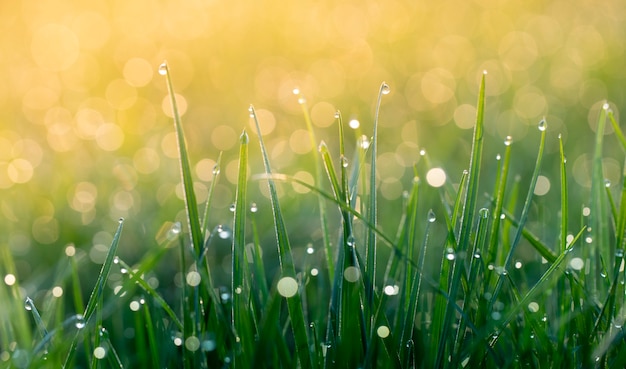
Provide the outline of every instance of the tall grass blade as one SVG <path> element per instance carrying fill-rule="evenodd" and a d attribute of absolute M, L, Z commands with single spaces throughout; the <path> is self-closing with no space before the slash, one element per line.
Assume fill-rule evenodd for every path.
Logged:
<path fill-rule="evenodd" d="M 185 201 L 187 219 L 190 232 L 191 243 L 194 250 L 196 258 L 201 254 L 203 244 L 203 240 L 197 203 L 193 185 L 193 182 L 188 154 L 186 141 L 179 112 L 168 64 L 164 61 L 159 68 L 159 73 L 165 76 L 170 100 L 176 133 L 178 147 L 181 176 Z"/>
<path fill-rule="evenodd" d="M 482 160 L 485 90 L 485 73 L 483 73 L 480 84 L 477 106 L 477 113 L 472 142 L 472 152 L 470 158 L 470 167 L 468 175 L 468 185 L 462 213 L 460 233 L 455 252 L 460 253 L 466 253 L 469 246 L 471 230 L 475 213 L 475 205 L 477 200 L 480 169 Z M 436 356 L 435 366 L 440 368 L 443 364 L 443 358 L 450 353 L 446 348 L 449 333 L 452 328 L 452 323 L 454 319 L 454 311 L 451 305 L 455 300 L 460 285 L 463 268 L 463 262 L 455 261 L 452 267 L 452 279 L 449 286 L 449 295 L 451 299 L 446 305 L 441 335 L 439 341 Z"/>
<path fill-rule="evenodd" d="M 287 231 L 284 221 L 279 202 L 275 183 L 271 175 L 271 169 L 267 152 L 264 144 L 258 119 L 253 106 L 250 106 L 249 110 L 251 118 L 253 119 L 257 129 L 257 133 L 268 183 L 271 203 L 275 226 L 275 233 L 278 245 L 278 251 L 282 277 L 286 277 L 295 279 L 296 275 L 295 268 Z M 315 361 L 310 351 L 309 339 L 307 333 L 308 331 L 303 309 L 302 300 L 300 292 L 296 292 L 293 296 L 287 298 L 287 303 L 291 325 L 295 340 L 296 352 L 299 359 L 300 366 L 305 369 L 311 368 L 315 368 Z"/>
<path fill-rule="evenodd" d="M 89 321 L 98 307 L 98 301 L 100 301 L 112 266 L 116 255 L 123 227 L 124 219 L 120 217 L 118 227 L 101 269 L 82 316 L 83 322 L 79 323 L 83 326 L 89 323 Z M 71 343 L 70 348 L 64 363 L 63 368 L 67 368 L 72 361 L 78 339 L 78 333 Z"/>
<path fill-rule="evenodd" d="M 249 367 L 251 362 L 253 334 L 250 323 L 249 304 L 250 289 L 247 270 L 248 266 L 245 249 L 245 226 L 247 207 L 246 199 L 247 195 L 248 140 L 248 136 L 245 130 L 240 137 L 239 167 L 235 205 L 232 245 L 232 280 L 233 302 L 231 306 L 233 328 L 236 333 L 236 341 L 241 347 L 237 347 L 233 359 L 233 366 Z"/>

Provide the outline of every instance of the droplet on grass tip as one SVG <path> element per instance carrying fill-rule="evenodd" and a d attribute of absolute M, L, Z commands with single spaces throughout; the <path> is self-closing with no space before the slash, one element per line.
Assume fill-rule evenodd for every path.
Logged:
<path fill-rule="evenodd" d="M 603 109 L 608 111 L 610 108 L 610 106 L 608 102 L 605 102 L 603 105 Z"/>
<path fill-rule="evenodd" d="M 249 137 L 246 131 L 244 130 L 240 136 L 240 143 L 243 144 L 247 144 L 249 141 Z"/>
<path fill-rule="evenodd" d="M 212 174 L 216 176 L 217 175 L 220 173 L 220 168 L 219 164 L 215 164 L 212 170 Z"/>
<path fill-rule="evenodd" d="M 283 277 L 278 281 L 277 286 L 278 293 L 285 298 L 289 298 L 295 296 L 298 291 L 298 284 L 296 280 L 292 277 Z"/>
<path fill-rule="evenodd" d="M 250 118 L 254 118 L 255 116 L 255 111 L 253 106 L 251 104 L 248 109 Z"/>
<path fill-rule="evenodd" d="M 505 141 L 504 139 L 504 143 L 506 146 L 510 146 L 512 142 L 512 136 L 506 136 Z"/>
<path fill-rule="evenodd" d="M 252 202 L 254 203 L 251 203 L 250 208 L 250 212 L 255 213 L 258 211 L 258 207 L 256 203 Z"/>
<path fill-rule="evenodd" d="M 336 119 L 339 119 L 340 117 L 341 116 L 339 111 L 337 110 L 334 115 L 335 120 Z"/>
<path fill-rule="evenodd" d="M 541 131 L 545 131 L 547 128 L 547 124 L 545 119 L 543 119 L 539 122 L 538 127 L 538 129 Z"/>
<path fill-rule="evenodd" d="M 484 219 L 488 218 L 489 216 L 489 209 L 485 208 L 481 208 L 479 211 L 479 215 Z"/>
<path fill-rule="evenodd" d="M 381 90 L 382 94 L 386 95 L 390 93 L 390 86 L 385 82 L 383 82 L 381 86 Z"/>
<path fill-rule="evenodd" d="M 168 67 L 167 62 L 164 61 L 164 62 L 160 64 L 158 68 L 158 72 L 159 74 L 164 76 L 167 75 L 168 71 Z"/>
<path fill-rule="evenodd" d="M 85 327 L 86 323 L 83 316 L 84 315 L 78 314 L 75 317 L 75 322 L 74 324 L 77 329 L 82 329 Z"/>
<path fill-rule="evenodd" d="M 25 310 L 30 311 L 34 310 L 33 309 L 33 304 L 34 306 L 33 300 L 29 297 L 27 296 L 25 300 Z"/>
<path fill-rule="evenodd" d="M 347 168 L 349 164 L 348 161 L 348 159 L 344 156 L 342 155 L 340 159 L 342 167 Z"/>
<path fill-rule="evenodd" d="M 609 179 L 605 179 L 604 183 L 606 188 L 610 188 L 611 187 L 611 183 Z"/>
<path fill-rule="evenodd" d="M 427 218 L 428 222 L 432 223 L 436 221 L 436 215 L 432 209 L 431 208 L 428 212 Z"/>
<path fill-rule="evenodd" d="M 312 246 L 308 246 L 306 250 L 307 254 L 312 255 L 315 251 L 315 250 Z"/>
<path fill-rule="evenodd" d="M 121 216 L 118 220 L 118 221 L 121 225 L 123 223 L 125 219 L 122 217 Z"/>

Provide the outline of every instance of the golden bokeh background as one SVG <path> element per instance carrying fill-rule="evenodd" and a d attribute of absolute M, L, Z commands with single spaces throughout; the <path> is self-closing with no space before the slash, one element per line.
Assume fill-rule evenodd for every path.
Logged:
<path fill-rule="evenodd" d="M 295 88 L 305 97 L 319 138 L 336 149 L 337 129 L 334 114 L 338 108 L 352 127 L 348 133 L 351 142 L 371 132 L 375 98 L 382 80 L 392 87 L 383 100 L 380 123 L 380 195 L 390 203 L 386 213 L 397 207 L 413 176 L 412 166 L 425 148 L 435 164 L 455 182 L 467 165 L 479 78 L 487 70 L 486 159 L 491 168 L 506 136 L 511 135 L 516 146 L 516 172 L 524 176 L 536 153 L 538 120 L 546 116 L 549 134 L 548 157 L 556 152 L 558 133 L 564 136 L 572 181 L 583 189 L 589 186 L 590 150 L 599 107 L 607 100 L 618 118 L 625 101 L 626 8 L 620 0 L 594 1 L 581 0 L 529 1 L 480 0 L 466 1 L 347 1 L 91 0 L 19 0 L 0 2 L 0 202 L 1 242 L 8 245 L 17 257 L 29 255 L 17 263 L 23 274 L 30 274 L 40 260 L 56 259 L 68 243 L 74 243 L 96 262 L 105 254 L 117 217 L 128 218 L 126 253 L 130 255 L 154 244 L 154 234 L 164 223 L 179 218 L 182 207 L 175 140 L 165 82 L 156 69 L 164 59 L 168 61 L 187 133 L 199 201 L 205 200 L 217 156 L 223 150 L 222 177 L 216 191 L 212 224 L 228 223 L 236 174 L 238 137 L 244 127 L 253 135 L 246 108 L 251 102 L 256 108 L 275 169 L 311 181 L 311 147 Z M 614 184 L 620 181 L 622 160 L 609 137 L 605 173 Z M 559 180 L 548 159 L 538 195 L 552 196 Z M 282 185 L 284 200 L 301 201 L 302 186 Z M 262 172 L 257 146 L 253 146 L 252 174 Z M 313 200 L 309 210 L 291 209 L 316 219 Z M 293 228 L 309 226 L 302 220 L 293 220 Z M 261 204 L 264 184 L 259 183 L 257 197 Z"/>

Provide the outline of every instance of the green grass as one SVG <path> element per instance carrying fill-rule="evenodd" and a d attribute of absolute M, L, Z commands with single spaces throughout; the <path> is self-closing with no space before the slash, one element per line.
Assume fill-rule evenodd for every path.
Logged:
<path fill-rule="evenodd" d="M 30 297 L 34 282 L 20 280 L 7 245 L 1 245 L 0 274 L 7 277 L 0 287 L 0 367 L 75 368 L 183 367 L 188 368 L 457 368 L 462 367 L 511 368 L 623 368 L 626 364 L 626 347 L 623 328 L 626 317 L 623 257 L 626 238 L 626 180 L 617 194 L 606 186 L 602 166 L 605 123 L 609 120 L 625 153 L 626 141 L 608 104 L 601 112 L 595 141 L 590 204 L 573 203 L 568 184 L 567 147 L 558 135 L 558 207 L 548 210 L 560 214 L 558 229 L 541 230 L 557 241 L 544 241 L 528 223 L 538 202 L 534 195 L 538 177 L 542 173 L 546 140 L 552 135 L 543 119 L 528 140 L 536 140 L 537 152 L 530 181 L 510 180 L 516 143 L 509 137 L 500 148 L 505 153 L 494 162 L 483 158 L 483 146 L 492 144 L 484 135 L 485 87 L 489 77 L 483 74 L 479 88 L 476 121 L 467 171 L 458 174 L 459 180 L 434 189 L 423 178 L 432 165 L 427 153 L 415 158 L 414 180 L 408 184 L 395 232 L 381 229 L 377 174 L 378 122 L 383 98 L 390 90 L 384 82 L 378 93 L 371 140 L 366 146 L 355 143 L 355 153 L 348 153 L 341 112 L 336 112 L 338 153 L 322 141 L 313 162 L 316 170 L 314 184 L 274 171 L 254 107 L 248 108 L 257 139 L 251 139 L 245 129 L 240 136 L 237 179 L 231 228 L 209 224 L 213 189 L 220 176 L 221 154 L 217 161 L 203 215 L 198 208 L 185 136 L 168 67 L 161 67 L 170 94 L 178 145 L 187 224 L 173 223 L 140 260 L 131 266 L 119 257 L 117 249 L 125 247 L 121 219 L 94 285 L 85 287 L 79 273 L 91 269 L 84 254 L 72 247 L 58 263 L 53 279 L 72 298 L 65 300 L 49 294 Z M 301 258 L 289 239 L 301 231 L 290 227 L 282 209 L 298 205 L 283 202 L 277 191 L 278 182 L 294 183 L 309 189 L 318 200 L 319 251 L 325 255 L 318 259 Z M 218 238 L 230 240 L 232 258 L 230 287 L 217 287 L 213 280 L 214 270 L 219 267 L 208 252 Z M 257 224 L 258 207 L 249 200 L 248 186 L 257 180 L 267 183 L 274 229 L 260 229 Z M 163 264 L 180 272 L 180 283 L 173 289 L 158 288 L 150 279 Z M 311 141 L 318 146 L 305 99 L 299 95 Z M 255 155 L 260 155 L 264 168 L 248 168 Z M 267 232 L 274 235 L 273 245 L 260 243 Z M 266 265 L 278 262 L 277 275 L 272 275 Z M 524 253 L 526 265 L 519 264 L 520 253 Z M 578 213 L 588 205 L 589 216 Z M 122 278 L 109 279 L 113 271 Z"/>

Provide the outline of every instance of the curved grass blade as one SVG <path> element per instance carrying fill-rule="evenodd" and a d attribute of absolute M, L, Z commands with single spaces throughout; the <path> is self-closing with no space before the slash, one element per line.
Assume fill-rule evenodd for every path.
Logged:
<path fill-rule="evenodd" d="M 496 183 L 496 194 L 494 207 L 492 213 L 492 224 L 489 237 L 489 241 L 487 255 L 487 262 L 495 262 L 497 256 L 499 235 L 501 221 L 500 216 L 501 216 L 504 202 L 504 196 L 508 179 L 510 164 L 512 137 L 508 136 L 504 142 L 505 146 L 504 156 L 499 170 L 500 174 L 497 178 Z"/>
<path fill-rule="evenodd" d="M 165 76 L 172 110 L 178 146 L 180 168 L 181 174 L 187 219 L 190 232 L 191 243 L 195 252 L 196 259 L 201 254 L 203 242 L 202 232 L 200 226 L 200 219 L 193 184 L 186 142 L 174 90 L 171 79 L 169 67 L 165 61 L 159 66 L 159 73 Z"/>
<path fill-rule="evenodd" d="M 221 171 L 221 164 L 222 152 L 220 152 L 217 160 L 212 172 L 212 180 L 209 189 L 206 202 L 205 204 L 205 208 L 202 222 L 202 226 L 201 230 L 203 235 L 206 235 L 208 231 L 209 213 L 211 207 L 213 196 L 214 190 Z"/>
<path fill-rule="evenodd" d="M 296 278 L 295 268 L 287 231 L 284 221 L 279 202 L 275 183 L 271 175 L 271 169 L 267 152 L 264 144 L 258 119 L 253 106 L 250 106 L 249 110 L 251 118 L 253 119 L 257 129 L 257 133 L 268 183 L 271 203 L 275 226 L 275 230 L 278 246 L 278 250 L 281 272 L 283 277 L 287 277 Z M 296 350 L 300 365 L 304 369 L 312 368 L 316 367 L 314 358 L 311 354 L 307 326 L 303 310 L 302 299 L 299 292 L 287 299 L 287 304 L 293 332 L 296 343 Z"/>

